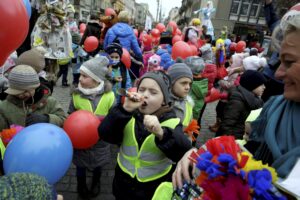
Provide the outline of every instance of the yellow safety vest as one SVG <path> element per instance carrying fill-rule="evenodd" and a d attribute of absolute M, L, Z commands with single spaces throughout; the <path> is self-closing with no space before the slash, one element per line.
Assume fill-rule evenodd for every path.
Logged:
<path fill-rule="evenodd" d="M 6 148 L 2 141 L 1 137 L 0 139 L 0 144 L 1 156 L 2 160 L 3 160 L 5 149 L 6 151 Z"/>
<path fill-rule="evenodd" d="M 72 95 L 73 99 L 73 103 L 76 110 L 86 110 L 91 112 L 95 114 L 95 115 L 99 115 L 103 116 L 107 115 L 115 100 L 115 96 L 113 92 L 111 91 L 112 92 L 104 93 L 102 96 L 94 112 L 91 103 L 88 99 L 84 98 L 81 97 L 80 94 L 75 94 L 75 93 Z"/>
<path fill-rule="evenodd" d="M 191 121 L 193 112 L 193 108 L 190 103 L 186 102 L 185 107 L 185 115 L 182 123 L 183 127 L 187 127 Z"/>
<path fill-rule="evenodd" d="M 170 200 L 172 199 L 173 191 L 173 187 L 171 182 L 164 182 L 159 185 L 159 186 L 156 190 L 153 197 L 152 196 L 152 200 Z"/>
<path fill-rule="evenodd" d="M 166 157 L 164 153 L 156 146 L 155 141 L 155 135 L 151 134 L 147 137 L 139 149 L 138 143 L 135 136 L 135 118 L 131 118 L 131 119 L 126 125 L 123 132 L 124 136 L 117 159 L 118 164 L 124 173 L 129 174 L 132 178 L 136 177 L 138 181 L 143 182 L 147 182 L 155 180 L 169 173 L 172 167 L 172 161 Z M 161 123 L 161 127 L 167 127 L 173 129 L 179 124 L 180 120 L 179 118 L 172 118 Z"/>

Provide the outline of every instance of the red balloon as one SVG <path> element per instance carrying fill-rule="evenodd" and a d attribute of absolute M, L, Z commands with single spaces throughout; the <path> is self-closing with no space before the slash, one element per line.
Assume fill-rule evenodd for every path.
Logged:
<path fill-rule="evenodd" d="M 160 32 L 161 33 L 165 31 L 165 29 L 166 29 L 164 24 L 160 23 L 159 22 L 156 26 L 156 30 L 157 28 Z"/>
<path fill-rule="evenodd" d="M 182 34 L 181 30 L 177 28 L 176 30 L 176 34 L 181 36 Z"/>
<path fill-rule="evenodd" d="M 110 8 L 106 8 L 105 11 L 105 16 L 110 16 L 112 15 L 116 16 L 116 13 L 114 9 Z"/>
<path fill-rule="evenodd" d="M 86 28 L 86 24 L 85 23 L 81 23 L 79 27 L 80 33 L 84 33 Z"/>
<path fill-rule="evenodd" d="M 154 45 L 158 45 L 160 41 L 160 37 L 152 37 L 152 42 Z"/>
<path fill-rule="evenodd" d="M 197 56 L 199 54 L 198 51 L 197 47 L 195 45 L 191 44 L 189 44 L 191 51 L 193 56 Z"/>
<path fill-rule="evenodd" d="M 137 29 L 133 29 L 135 35 L 138 39 L 138 30 Z"/>
<path fill-rule="evenodd" d="M 91 147 L 97 143 L 99 139 L 98 128 L 100 121 L 94 114 L 88 111 L 84 110 L 80 110 L 75 112 L 68 116 L 64 123 L 63 128 L 66 132 L 70 138 L 72 142 L 74 148 L 79 149 L 86 149 Z"/>
<path fill-rule="evenodd" d="M 94 36 L 90 36 L 86 38 L 84 42 L 84 49 L 88 52 L 92 52 L 97 49 L 99 43 L 98 39 Z"/>
<path fill-rule="evenodd" d="M 236 52 L 239 53 L 243 52 L 245 50 L 246 46 L 246 45 L 245 41 L 239 41 L 236 46 Z"/>
<path fill-rule="evenodd" d="M 146 46 L 150 46 L 152 43 L 152 39 L 150 35 L 146 34 L 144 34 L 143 37 L 143 45 Z"/>
<path fill-rule="evenodd" d="M 121 59 L 122 62 L 126 67 L 128 70 L 131 66 L 131 58 L 129 52 L 126 50 L 128 49 L 122 48 L 123 52 Z"/>
<path fill-rule="evenodd" d="M 237 43 L 233 42 L 232 42 L 229 47 L 230 52 L 235 52 L 236 50 Z"/>
<path fill-rule="evenodd" d="M 168 27 L 172 27 L 172 34 L 175 35 L 176 35 L 177 27 L 177 26 L 176 22 L 172 21 L 171 20 L 168 24 Z"/>
<path fill-rule="evenodd" d="M 0 25 L 1 29 L 0 34 L 0 68 L 4 64 L 9 55 L 22 44 L 26 37 L 28 33 L 29 27 L 29 21 L 26 9 L 23 1 L 19 0 L 0 0 Z"/>
<path fill-rule="evenodd" d="M 175 35 L 172 39 L 172 44 L 174 45 L 176 42 L 181 41 L 182 41 L 182 40 L 181 36 L 177 35 Z"/>
<path fill-rule="evenodd" d="M 160 37 L 160 31 L 159 30 L 155 28 L 156 29 L 152 29 L 151 34 L 152 36 L 156 38 L 159 37 Z"/>
<path fill-rule="evenodd" d="M 186 57 L 192 56 L 192 52 L 190 47 L 187 43 L 182 41 L 180 41 L 176 42 L 173 46 L 172 51 L 172 56 L 173 60 L 175 60 L 179 57 L 183 59 L 188 58 Z"/>

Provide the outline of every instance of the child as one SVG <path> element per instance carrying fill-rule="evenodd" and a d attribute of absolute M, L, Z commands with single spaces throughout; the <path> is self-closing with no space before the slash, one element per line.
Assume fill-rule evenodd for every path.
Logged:
<path fill-rule="evenodd" d="M 4 101 L 0 103 L 0 132 L 4 129 L 9 128 L 12 124 L 23 126 L 28 126 L 37 123 L 41 123 L 41 122 L 54 124 L 58 126 L 62 126 L 66 116 L 62 108 L 55 98 L 45 93 L 45 88 L 40 83 L 38 75 L 35 70 L 31 67 L 27 65 L 18 65 L 12 69 L 8 76 L 9 86 L 5 91 L 8 95 Z"/>
<path fill-rule="evenodd" d="M 100 125 L 98 130 L 101 139 L 114 144 L 120 144 L 120 150 L 117 161 L 118 163 L 115 170 L 115 175 L 113 183 L 113 193 L 117 200 L 142 199 L 147 200 L 151 199 L 155 190 L 160 183 L 167 180 L 171 180 L 172 170 L 172 161 L 177 162 L 180 157 L 192 146 L 184 135 L 182 126 L 171 107 L 170 89 L 171 85 L 169 77 L 163 71 L 147 72 L 140 80 L 137 89 L 137 93 L 133 92 L 128 93 L 130 97 L 126 97 L 124 105 L 119 104 L 118 106 L 114 107 Z"/>
<path fill-rule="evenodd" d="M 80 70 L 79 69 L 84 60 L 88 55 L 79 44 L 80 44 L 81 37 L 80 34 L 76 33 L 73 33 L 72 36 L 72 49 L 74 54 L 74 58 L 72 60 L 72 69 L 73 79 L 73 83 L 72 83 L 74 88 L 76 88 L 78 86 L 80 74 Z"/>
<path fill-rule="evenodd" d="M 221 122 L 219 130 L 217 131 L 216 136 L 225 135 L 234 135 L 238 139 L 242 139 L 245 131 L 245 121 L 252 110 L 258 109 L 263 106 L 263 101 L 261 97 L 265 88 L 264 84 L 266 80 L 262 74 L 257 71 L 252 70 L 248 70 L 243 73 L 240 80 L 240 86 L 233 87 L 229 92 L 228 103 L 225 105 L 223 118 Z"/>
<path fill-rule="evenodd" d="M 150 45 L 146 45 L 148 46 L 144 46 L 143 51 L 143 66 L 140 70 L 139 77 L 142 77 L 145 73 L 149 71 L 148 66 L 148 62 L 151 56 L 155 55 L 154 54 L 152 50 L 152 46 Z"/>
<path fill-rule="evenodd" d="M 190 91 L 192 82 L 193 80 L 193 75 L 191 70 L 186 64 L 182 63 L 176 63 L 170 67 L 167 72 L 171 79 L 172 87 L 172 99 L 174 102 L 174 108 L 176 115 L 180 120 L 184 127 L 188 126 L 188 125 L 193 118 L 192 117 L 193 114 L 192 109 L 192 105 L 191 103 L 187 101 L 187 97 Z"/>
<path fill-rule="evenodd" d="M 148 61 L 148 71 L 154 71 L 163 70 L 163 69 L 160 65 L 161 60 L 160 56 L 159 56 L 156 54 L 155 54 L 151 56 Z"/>
<path fill-rule="evenodd" d="M 98 116 L 105 116 L 113 105 L 115 100 L 114 94 L 111 90 L 111 86 L 107 78 L 109 74 L 108 67 L 109 61 L 105 56 L 100 56 L 84 62 L 80 68 L 80 75 L 78 89 L 73 92 L 69 109 L 69 113 L 75 112 L 77 110 L 88 110 Z M 101 167 L 110 161 L 110 145 L 101 140 L 89 149 L 81 150 L 74 150 L 74 154 L 73 161 L 76 166 L 77 172 L 77 191 L 82 198 L 96 197 L 100 191 L 100 185 Z M 92 170 L 93 174 L 91 192 L 88 189 L 86 183 L 86 169 Z"/>
<path fill-rule="evenodd" d="M 121 102 L 121 98 L 118 94 L 117 91 L 119 88 L 123 88 L 127 90 L 127 89 L 131 88 L 131 81 L 129 73 L 127 69 L 123 63 L 121 62 L 121 58 L 123 53 L 121 45 L 116 42 L 109 44 L 105 50 L 105 52 L 110 55 L 108 56 L 112 59 L 113 63 L 111 66 L 112 68 L 112 76 L 113 90 L 115 94 L 117 101 L 117 103 Z"/>

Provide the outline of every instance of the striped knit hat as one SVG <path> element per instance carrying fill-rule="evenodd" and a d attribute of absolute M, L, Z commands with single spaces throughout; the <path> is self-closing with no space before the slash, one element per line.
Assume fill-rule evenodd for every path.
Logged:
<path fill-rule="evenodd" d="M 9 74 L 8 79 L 9 84 L 9 88 L 5 91 L 6 93 L 12 95 L 16 95 L 21 94 L 28 90 L 36 89 L 40 84 L 39 78 L 37 72 L 31 67 L 27 65 L 19 65 L 15 67 L 14 67 Z"/>

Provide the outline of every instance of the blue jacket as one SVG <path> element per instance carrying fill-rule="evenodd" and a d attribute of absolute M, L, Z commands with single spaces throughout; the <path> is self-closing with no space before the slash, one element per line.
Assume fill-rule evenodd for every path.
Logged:
<path fill-rule="evenodd" d="M 130 26 L 126 23 L 118 22 L 120 23 L 117 23 L 110 28 L 106 34 L 104 41 L 104 49 L 110 44 L 117 38 L 120 42 L 121 46 L 125 48 L 129 51 L 132 50 L 135 55 L 140 58 L 142 58 L 142 53 L 140 48 L 136 37 L 131 26 Z"/>

